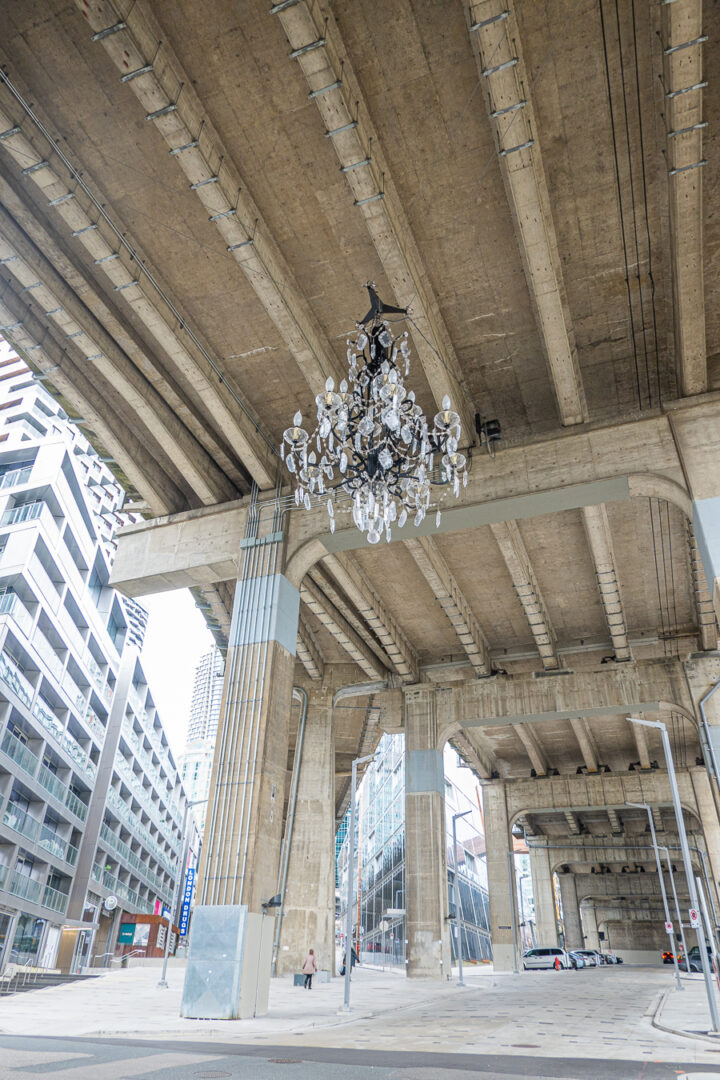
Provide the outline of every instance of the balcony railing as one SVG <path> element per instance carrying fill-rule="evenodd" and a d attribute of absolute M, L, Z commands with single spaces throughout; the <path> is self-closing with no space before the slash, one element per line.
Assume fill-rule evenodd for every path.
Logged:
<path fill-rule="evenodd" d="M 63 893 L 47 885 L 44 890 L 42 902 L 42 906 L 49 908 L 62 914 L 66 912 L 69 898 L 68 894 Z"/>
<path fill-rule="evenodd" d="M 29 637 L 32 631 L 33 619 L 31 615 L 14 592 L 9 592 L 0 596 L 0 615 L 6 614 L 11 616 L 26 636 Z"/>
<path fill-rule="evenodd" d="M 12 871 L 8 876 L 5 886 L 5 890 L 16 896 L 34 903 L 38 903 L 42 893 L 42 886 L 40 882 L 28 876 L 17 871 Z"/>
<path fill-rule="evenodd" d="M 149 869 L 129 846 L 116 835 L 104 822 L 99 833 L 103 842 L 117 853 L 151 884 L 156 891 L 165 891 L 166 887 L 161 877 Z"/>
<path fill-rule="evenodd" d="M 77 685 L 70 674 L 66 671 L 63 681 L 63 688 L 66 693 L 75 706 L 80 710 L 81 714 L 85 713 L 86 705 L 86 698 L 85 694 Z"/>
<path fill-rule="evenodd" d="M 101 744 L 103 743 L 105 737 L 106 731 L 105 727 L 97 715 L 89 705 L 85 714 L 85 721 L 90 729 L 98 738 Z"/>
<path fill-rule="evenodd" d="M 77 859 L 78 849 L 71 845 L 66 841 L 51 830 L 47 826 L 43 825 L 40 830 L 40 837 L 37 842 L 39 846 L 57 858 L 61 859 L 71 865 L 75 865 Z"/>
<path fill-rule="evenodd" d="M 88 810 L 87 805 L 78 797 L 72 791 L 68 790 L 65 800 L 65 804 L 69 810 L 83 821 L 86 819 Z"/>
<path fill-rule="evenodd" d="M 45 504 L 43 501 L 38 501 L 13 507 L 5 511 L 0 519 L 0 525 L 11 525 L 36 519 L 40 514 Z"/>
<path fill-rule="evenodd" d="M 11 470 L 3 474 L 0 478 L 0 489 L 4 489 L 24 484 L 29 482 L 32 470 L 32 466 L 29 466 Z"/>
<path fill-rule="evenodd" d="M 95 685 L 98 689 L 102 689 L 105 683 L 105 675 L 88 648 L 84 654 L 83 660 L 92 678 Z"/>
<path fill-rule="evenodd" d="M 9 730 L 6 730 L 0 742 L 0 749 L 26 772 L 30 775 L 34 777 L 37 769 L 39 759 L 26 745 Z"/>
<path fill-rule="evenodd" d="M 33 708 L 33 713 L 45 729 L 82 770 L 94 781 L 97 774 L 97 766 L 89 759 L 88 754 L 70 734 L 64 730 L 46 702 L 39 696 Z"/>
<path fill-rule="evenodd" d="M 0 654 L 0 677 L 24 704 L 29 708 L 31 704 L 33 693 L 32 685 L 8 654 L 4 652 Z"/>
<path fill-rule="evenodd" d="M 63 672 L 63 664 L 46 638 L 38 628 L 33 640 L 33 647 L 58 683 L 62 678 Z"/>
<path fill-rule="evenodd" d="M 31 816 L 20 807 L 12 802 L 8 802 L 2 817 L 2 821 L 4 825 L 26 838 L 34 842 L 38 837 L 41 825 L 39 821 Z"/>
<path fill-rule="evenodd" d="M 175 868 L 168 857 L 153 839 L 138 817 L 122 799 L 114 788 L 109 788 L 107 798 L 107 802 L 111 807 L 132 829 L 145 846 L 153 855 L 158 862 L 171 875 L 175 875 Z"/>

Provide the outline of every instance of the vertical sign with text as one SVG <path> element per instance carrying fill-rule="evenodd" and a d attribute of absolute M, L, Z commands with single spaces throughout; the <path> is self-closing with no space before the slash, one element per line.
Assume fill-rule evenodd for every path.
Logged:
<path fill-rule="evenodd" d="M 188 927 L 189 916 L 194 884 L 195 871 L 195 867 L 189 867 L 186 873 L 185 884 L 182 899 L 182 903 L 179 922 L 179 931 L 181 936 L 186 936 Z"/>

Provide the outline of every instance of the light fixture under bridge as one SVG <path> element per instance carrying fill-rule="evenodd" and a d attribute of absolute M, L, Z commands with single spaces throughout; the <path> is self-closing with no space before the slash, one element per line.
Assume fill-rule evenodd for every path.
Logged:
<path fill-rule="evenodd" d="M 430 429 L 413 391 L 406 391 L 402 375 L 408 376 L 410 354 L 407 330 L 396 339 L 383 316 L 390 314 L 407 315 L 407 309 L 388 306 L 379 299 L 373 285 L 367 285 L 372 308 L 358 326 L 358 337 L 348 341 L 348 380 L 343 379 L 336 391 L 333 378 L 327 380 L 324 392 L 316 396 L 317 426 L 311 435 L 302 427 L 302 413 L 296 413 L 292 426 L 284 432 L 281 452 L 289 471 L 296 476 L 295 502 L 311 510 L 313 502 L 326 501 L 332 532 L 335 528 L 334 494 L 339 488 L 351 497 L 354 522 L 372 544 L 380 541 L 383 533 L 389 542 L 394 522 L 400 529 L 412 514 L 416 526 L 422 522 L 430 506 L 431 478 L 438 457 L 443 482 L 452 485 L 456 498 L 467 481 L 466 458 L 458 449 L 461 432 L 460 418 L 446 395 Z M 440 524 L 440 509 L 435 522 Z"/>

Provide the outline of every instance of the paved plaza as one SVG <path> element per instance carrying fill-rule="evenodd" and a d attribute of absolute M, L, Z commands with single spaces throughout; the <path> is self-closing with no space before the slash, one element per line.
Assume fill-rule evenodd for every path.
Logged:
<path fill-rule="evenodd" d="M 400 974 L 362 969 L 353 977 L 353 1011 L 350 1017 L 339 1013 L 343 992 L 341 979 L 314 986 L 310 994 L 284 978 L 273 981 L 269 1016 L 249 1021 L 211 1022 L 181 1020 L 178 1015 L 182 985 L 182 970 L 171 971 L 167 991 L 157 988 L 158 969 L 142 967 L 109 973 L 94 982 L 19 995 L 0 1002 L 0 1080 L 13 1080 L 56 1074 L 63 1080 L 185 1079 L 192 1077 L 321 1077 L 344 1076 L 437 1080 L 467 1076 L 548 1077 L 581 1080 L 720 1075 L 720 1043 L 681 1036 L 658 1027 L 703 1029 L 707 1014 L 702 980 L 689 978 L 681 995 L 674 991 L 670 970 L 626 967 L 569 972 L 533 972 L 519 976 L 494 974 L 489 967 L 466 974 L 467 987 L 402 979 Z"/>

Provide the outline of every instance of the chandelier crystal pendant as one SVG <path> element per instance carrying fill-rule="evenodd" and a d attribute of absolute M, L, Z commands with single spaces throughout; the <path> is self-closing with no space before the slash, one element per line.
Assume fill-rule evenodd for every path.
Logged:
<path fill-rule="evenodd" d="M 289 471 L 296 477 L 295 502 L 307 508 L 326 499 L 331 532 L 335 531 L 334 493 L 340 488 L 351 497 L 354 523 L 374 545 L 384 536 L 389 542 L 393 523 L 402 529 L 411 514 L 416 526 L 422 522 L 430 507 L 431 479 L 437 458 L 444 484 L 451 484 L 456 498 L 467 483 L 466 456 L 457 450 L 461 434 L 460 419 L 446 396 L 430 428 L 412 390 L 406 390 L 402 377 L 409 375 L 410 355 L 407 330 L 396 339 L 383 315 L 389 313 L 407 314 L 406 310 L 384 305 L 370 284 L 371 310 L 359 326 L 356 339 L 347 341 L 348 376 L 336 390 L 333 378 L 328 378 L 324 392 L 316 396 L 317 425 L 311 435 L 303 427 L 302 413 L 296 413 L 291 427 L 284 431 L 281 454 Z M 436 526 L 442 514 L 437 509 Z"/>

